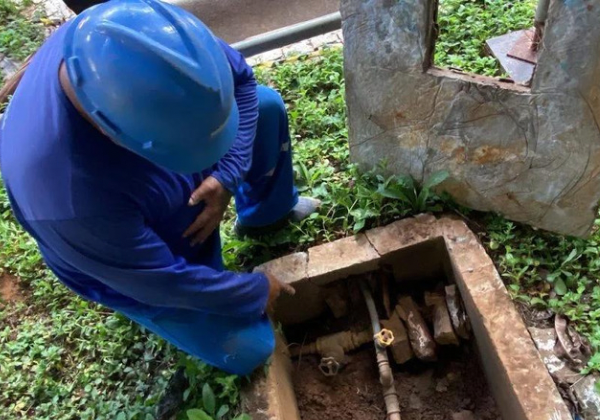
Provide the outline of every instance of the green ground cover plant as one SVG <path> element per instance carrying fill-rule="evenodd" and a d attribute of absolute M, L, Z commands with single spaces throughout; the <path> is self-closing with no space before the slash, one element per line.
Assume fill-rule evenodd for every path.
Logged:
<path fill-rule="evenodd" d="M 156 418 L 156 406 L 173 372 L 180 366 L 185 368 L 192 385 L 184 392 L 185 406 L 177 418 L 187 420 L 248 420 L 238 409 L 240 387 L 245 379 L 220 372 L 181 354 L 162 340 L 107 309 L 79 299 L 58 282 L 44 265 L 32 239 L 18 226 L 10 211 L 7 194 L 0 181 L 0 272 L 15 277 L 20 290 L 19 298 L 0 306 L 0 417 L 9 419 L 68 420 L 74 419 L 149 420 Z M 449 175 L 444 172 L 433 174 L 421 184 L 402 176 L 390 178 L 378 175 L 385 166 L 385 161 L 376 172 L 362 172 L 349 161 L 341 49 L 330 49 L 315 58 L 303 58 L 256 70 L 260 81 L 281 91 L 288 108 L 295 155 L 295 177 L 301 193 L 320 198 L 324 202 L 320 212 L 269 237 L 256 240 L 236 238 L 232 233 L 233 215 L 231 211 L 222 226 L 225 262 L 230 269 L 244 270 L 271 258 L 345 236 L 419 212 L 457 209 L 450 202 L 434 193 L 436 185 Z M 481 237 L 515 299 L 531 306 L 566 314 L 592 343 L 596 352 L 600 346 L 600 286 L 598 282 L 600 233 L 596 231 L 590 239 L 573 239 L 534 230 L 494 215 L 483 216 L 460 209 L 461 213 L 478 225 Z M 516 20 L 526 26 L 532 15 L 530 1 L 471 1 L 443 0 L 440 21 L 462 13 L 461 20 L 477 19 L 472 35 L 465 35 L 461 24 L 443 25 L 439 45 L 447 45 L 445 57 L 438 53 L 438 63 L 456 66 L 486 74 L 498 74 L 497 63 L 487 60 L 467 65 L 451 57 L 463 57 L 466 64 L 482 57 L 482 50 L 475 46 L 464 49 L 455 44 L 467 36 L 481 40 L 492 34 L 518 27 Z M 493 9 L 506 12 L 514 25 L 480 17 Z M 598 351 L 590 363 L 589 370 L 600 370 L 600 355 Z M 6 0 L 0 0 L 0 11 L 4 7 Z"/>

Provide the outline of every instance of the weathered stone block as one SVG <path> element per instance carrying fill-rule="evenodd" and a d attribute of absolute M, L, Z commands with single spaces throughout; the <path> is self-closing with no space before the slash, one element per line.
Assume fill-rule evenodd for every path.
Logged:
<path fill-rule="evenodd" d="M 390 347 L 390 350 L 396 363 L 402 364 L 413 358 L 414 354 L 412 350 L 406 328 L 396 312 L 394 312 L 389 320 L 381 320 L 382 327 L 391 330 L 394 336 L 394 341 Z"/>
<path fill-rule="evenodd" d="M 416 356 L 420 359 L 426 361 L 435 361 L 437 357 L 436 354 L 436 346 L 428 327 L 420 312 L 419 308 L 410 296 L 404 296 L 399 299 L 399 302 L 395 309 L 396 314 L 406 323 L 406 325 L 411 346 Z"/>
<path fill-rule="evenodd" d="M 349 121 L 351 158 L 363 167 L 372 168 L 385 159 L 390 173 L 410 174 L 419 181 L 440 170 L 448 170 L 452 176 L 440 186 L 453 195 L 458 202 L 479 210 L 500 212 L 512 219 L 556 232 L 585 236 L 592 227 L 600 194 L 600 51 L 600 7 L 588 2 L 552 1 L 543 42 L 531 88 L 484 77 L 431 68 L 435 40 L 434 23 L 436 0 L 383 1 L 379 0 L 342 0 L 346 88 Z"/>
<path fill-rule="evenodd" d="M 300 420 L 295 394 L 293 389 L 291 376 L 292 368 L 291 362 L 285 341 L 278 333 L 276 339 L 276 347 L 266 373 L 260 368 L 253 376 L 253 380 L 242 389 L 242 407 L 245 412 L 252 413 L 252 420 Z"/>
<path fill-rule="evenodd" d="M 315 284 L 322 285 L 326 284 L 332 281 L 353 275 L 361 274 L 375 270 L 378 266 L 379 255 L 363 233 L 355 236 L 343 239 L 311 248 L 308 252 L 308 266 L 307 271 L 308 275 Z"/>
<path fill-rule="evenodd" d="M 275 276 L 280 280 L 286 283 L 290 284 L 307 278 L 308 254 L 304 252 L 298 252 L 268 262 L 256 267 L 253 271 L 256 272 L 264 272 L 269 273 Z"/>
<path fill-rule="evenodd" d="M 385 256 L 402 248 L 417 244 L 425 240 L 434 238 L 442 235 L 438 230 L 439 225 L 431 221 L 436 220 L 434 216 L 428 215 L 414 217 L 400 220 L 386 226 L 372 229 L 365 233 L 369 241 L 381 256 Z"/>
<path fill-rule="evenodd" d="M 557 382 L 565 384 L 571 385 L 578 381 L 583 377 L 580 373 L 575 371 L 568 367 L 566 363 L 557 356 L 554 349 L 557 338 L 554 328 L 540 328 L 530 327 L 529 331 L 544 362 L 549 372 Z"/>
<path fill-rule="evenodd" d="M 281 258 L 270 261 L 255 268 L 254 271 L 267 272 L 275 276 L 283 282 L 293 285 L 296 292 L 294 296 L 284 294 L 276 301 L 275 310 L 277 320 L 285 324 L 296 324 L 301 323 L 318 316 L 324 312 L 326 308 L 325 297 L 325 291 L 320 287 L 308 280 L 307 272 L 308 262 L 308 253 L 300 252 L 285 256 Z"/>
<path fill-rule="evenodd" d="M 572 386 L 572 390 L 578 401 L 581 407 L 581 413 L 584 420 L 593 420 L 600 419 L 600 395 L 597 391 L 596 384 L 600 379 L 600 377 L 596 375 L 591 375 L 584 378 Z"/>
<path fill-rule="evenodd" d="M 458 263 L 455 268 L 458 273 L 456 279 L 477 340 L 480 351 L 484 356 L 482 362 L 487 377 L 497 379 L 489 384 L 504 418 L 511 419 L 546 420 L 572 420 L 570 415 L 532 342 L 525 326 L 493 264 L 485 265 L 474 270 L 468 269 Z"/>
<path fill-rule="evenodd" d="M 433 320 L 434 338 L 436 342 L 441 345 L 458 345 L 459 341 L 450 318 L 450 316 L 444 295 L 436 293 L 426 292 L 425 297 L 425 301 L 426 305 L 432 307 L 433 311 Z"/>

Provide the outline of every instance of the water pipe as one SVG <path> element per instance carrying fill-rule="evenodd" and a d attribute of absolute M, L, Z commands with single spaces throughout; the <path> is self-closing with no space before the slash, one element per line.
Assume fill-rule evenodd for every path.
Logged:
<path fill-rule="evenodd" d="M 359 332 L 345 331 L 318 338 L 315 342 L 305 346 L 290 349 L 291 357 L 295 358 L 305 354 L 318 354 L 322 356 L 319 367 L 322 373 L 326 376 L 335 376 L 345 363 L 345 355 L 346 353 L 372 341 L 373 337 L 369 330 Z"/>
<path fill-rule="evenodd" d="M 382 330 L 380 324 L 378 315 L 372 295 L 365 281 L 361 281 L 360 286 L 367 306 L 371 321 L 378 365 L 380 374 L 380 381 L 383 387 L 383 393 L 386 406 L 387 416 L 387 420 L 401 420 L 399 400 L 397 392 L 395 388 L 394 381 L 386 349 L 384 348 L 393 342 L 393 336 L 390 336 L 388 330 Z"/>
<path fill-rule="evenodd" d="M 535 16 L 534 23 L 535 31 L 533 40 L 531 45 L 532 49 L 537 50 L 541 41 L 548 13 L 550 0 L 538 0 Z"/>
<path fill-rule="evenodd" d="M 240 52 L 247 58 L 261 53 L 288 45 L 297 42 L 341 28 L 341 12 L 336 12 L 303 22 L 278 29 L 249 38 L 233 44 L 232 47 Z"/>

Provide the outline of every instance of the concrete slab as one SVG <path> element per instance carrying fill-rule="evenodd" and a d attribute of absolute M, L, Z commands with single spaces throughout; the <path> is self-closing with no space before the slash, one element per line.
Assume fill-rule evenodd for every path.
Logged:
<path fill-rule="evenodd" d="M 509 420 L 571 420 L 571 416 L 554 383 L 520 315 L 514 305 L 494 265 L 475 235 L 462 221 L 449 216 L 438 219 L 428 215 L 413 219 L 407 219 L 389 226 L 372 230 L 360 235 L 309 249 L 306 276 L 294 274 L 289 278 L 298 278 L 292 285 L 299 290 L 306 290 L 305 294 L 287 298 L 275 310 L 275 320 L 287 326 L 290 319 L 313 320 L 328 310 L 325 301 L 327 289 L 337 281 L 375 270 L 383 263 L 388 265 L 398 260 L 402 266 L 414 264 L 410 276 L 419 276 L 418 269 L 424 270 L 426 276 L 434 275 L 436 280 L 445 277 L 454 281 L 460 290 L 470 321 L 488 383 L 504 419 Z M 289 272 L 302 274 L 304 269 L 298 270 L 298 258 L 303 268 L 303 257 L 292 256 L 269 264 L 284 276 L 289 263 Z M 420 257 L 427 260 L 427 264 L 417 263 L 413 252 L 425 253 Z M 270 388 L 283 385 L 272 376 Z M 263 383 L 257 382 L 259 395 Z"/>
<path fill-rule="evenodd" d="M 449 193 L 461 204 L 478 210 L 499 212 L 511 219 L 563 234 L 586 236 L 592 230 L 600 199 L 600 50 L 600 8 L 592 2 L 551 1 L 544 38 L 530 88 L 502 80 L 432 67 L 436 33 L 435 19 L 438 0 L 343 0 L 341 9 L 344 35 L 344 65 L 351 159 L 365 169 L 377 168 L 383 159 L 387 162 L 386 175 L 397 174 L 410 175 L 421 182 L 440 170 L 447 170 L 451 176 L 438 187 Z"/>
<path fill-rule="evenodd" d="M 533 64 L 508 56 L 508 54 L 516 41 L 520 39 L 527 30 L 523 30 L 521 31 L 511 32 L 511 33 L 490 39 L 486 42 L 493 55 L 498 59 L 502 67 L 516 83 L 526 84 L 531 81 L 535 68 Z"/>
<path fill-rule="evenodd" d="M 572 386 L 572 390 L 580 405 L 581 409 L 581 415 L 584 420 L 595 420 L 600 419 L 600 394 L 598 391 L 598 384 L 600 381 L 600 377 L 597 375 L 591 375 L 584 378 Z"/>

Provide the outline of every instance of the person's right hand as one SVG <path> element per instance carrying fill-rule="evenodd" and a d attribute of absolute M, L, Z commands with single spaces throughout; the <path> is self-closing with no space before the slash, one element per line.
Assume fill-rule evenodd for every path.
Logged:
<path fill-rule="evenodd" d="M 277 278 L 271 274 L 265 273 L 269 282 L 269 294 L 267 304 L 267 313 L 273 313 L 274 305 L 275 301 L 278 299 L 282 292 L 291 295 L 295 295 L 295 289 L 290 285 L 281 281 Z"/>

